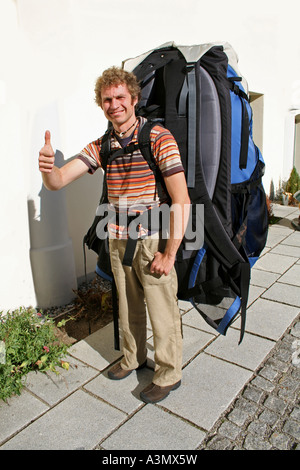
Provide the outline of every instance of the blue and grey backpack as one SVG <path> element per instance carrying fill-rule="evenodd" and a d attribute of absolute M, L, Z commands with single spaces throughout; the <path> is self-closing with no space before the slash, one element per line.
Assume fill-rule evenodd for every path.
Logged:
<path fill-rule="evenodd" d="M 241 316 L 241 342 L 244 334 L 251 268 L 265 246 L 268 224 L 266 197 L 262 183 L 265 164 L 260 151 L 254 143 L 252 136 L 252 110 L 249 102 L 247 82 L 238 72 L 236 54 L 228 43 L 193 46 L 177 46 L 173 43 L 168 43 L 133 59 L 124 61 L 123 68 L 134 73 L 140 82 L 142 94 L 136 113 L 147 118 L 148 122 L 140 133 L 139 144 L 145 159 L 153 166 L 149 140 L 150 127 L 159 121 L 173 134 L 178 144 L 185 172 L 190 198 L 194 209 L 199 205 L 204 206 L 204 231 L 204 241 L 196 250 L 184 239 L 178 252 L 175 266 L 178 278 L 178 299 L 189 300 L 209 325 L 225 336 L 228 327 L 240 312 Z M 97 271 L 100 275 L 105 269 L 105 257 L 102 253 L 98 259 Z M 197 230 L 196 210 L 192 210 L 193 227 Z M 93 249 L 89 234 L 84 240 L 88 247 Z M 107 149 L 101 159 L 110 157 Z M 158 184 L 160 180 L 158 173 L 156 177 Z"/>

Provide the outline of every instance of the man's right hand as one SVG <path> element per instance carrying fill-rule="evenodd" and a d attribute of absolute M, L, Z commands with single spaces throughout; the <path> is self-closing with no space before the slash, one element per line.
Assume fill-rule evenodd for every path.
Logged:
<path fill-rule="evenodd" d="M 48 190 L 59 190 L 88 172 L 88 166 L 84 162 L 79 159 L 75 158 L 70 161 L 59 168 L 54 165 L 55 156 L 51 143 L 51 136 L 49 131 L 45 131 L 45 144 L 39 153 L 39 168 L 42 174 L 43 183 Z"/>
<path fill-rule="evenodd" d="M 39 153 L 39 170 L 44 173 L 51 173 L 53 168 L 55 159 L 54 156 L 55 154 L 52 147 L 51 142 L 51 136 L 50 131 L 47 130 L 45 133 L 45 144 Z"/>

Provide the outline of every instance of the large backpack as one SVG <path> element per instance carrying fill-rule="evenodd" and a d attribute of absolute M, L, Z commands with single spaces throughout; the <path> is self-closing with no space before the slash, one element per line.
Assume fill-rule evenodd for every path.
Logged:
<path fill-rule="evenodd" d="M 252 140 L 252 110 L 249 102 L 247 82 L 238 71 L 236 54 L 228 43 L 193 46 L 177 46 L 173 43 L 168 43 L 133 59 L 123 62 L 124 69 L 133 72 L 141 83 L 142 96 L 136 110 L 137 115 L 146 116 L 150 123 L 161 122 L 174 136 L 178 144 L 185 172 L 190 198 L 194 209 L 199 205 L 204 206 L 204 240 L 201 246 L 196 248 L 184 239 L 178 252 L 175 265 L 178 279 L 178 299 L 189 300 L 207 322 L 218 332 L 225 335 L 228 327 L 240 311 L 241 315 L 241 343 L 244 333 L 250 278 L 250 270 L 265 246 L 268 224 L 266 198 L 261 179 L 264 172 L 264 163 L 261 153 Z M 149 131 L 143 133 L 143 142 L 140 148 L 147 161 L 151 161 Z M 192 210 L 193 228 L 203 230 L 197 218 L 197 210 Z M 98 273 L 101 274 L 104 258 L 102 253 L 98 262 Z M 84 240 L 90 248 L 89 236 Z"/>

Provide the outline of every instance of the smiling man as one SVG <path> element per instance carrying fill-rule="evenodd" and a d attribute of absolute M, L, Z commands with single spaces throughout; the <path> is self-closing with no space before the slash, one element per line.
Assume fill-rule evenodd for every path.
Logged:
<path fill-rule="evenodd" d="M 102 90 L 101 97 L 101 106 L 107 119 L 112 122 L 115 132 L 122 137 L 129 132 L 136 123 L 135 109 L 134 108 L 137 102 L 137 98 L 132 98 L 128 91 L 127 87 L 124 85 L 119 85 L 117 86 L 107 87 Z"/>
<path fill-rule="evenodd" d="M 182 346 L 181 319 L 177 302 L 177 277 L 174 266 L 175 258 L 184 233 L 188 217 L 189 199 L 184 172 L 177 144 L 169 131 L 159 125 L 155 125 L 150 132 L 151 150 L 165 183 L 166 189 L 162 194 L 158 194 L 155 178 L 138 147 L 131 153 L 121 152 L 107 167 L 107 187 L 109 203 L 117 213 L 125 210 L 139 213 L 140 209 L 150 210 L 166 203 L 177 208 L 176 228 L 175 224 L 174 211 L 170 210 L 170 225 L 168 239 L 163 239 L 160 231 L 154 232 L 142 227 L 136 246 L 131 266 L 126 266 L 122 264 L 128 238 L 128 227 L 109 224 L 109 240 L 111 263 L 119 298 L 119 311 L 120 325 L 123 331 L 123 359 L 109 370 L 109 377 L 114 380 L 121 380 L 128 376 L 132 371 L 146 366 L 147 357 L 146 340 L 146 307 L 149 314 L 153 332 L 155 355 L 155 367 L 153 381 L 140 395 L 142 400 L 148 403 L 157 403 L 181 385 L 182 365 Z M 136 116 L 135 108 L 140 96 L 140 88 L 134 75 L 119 68 L 113 67 L 104 72 L 98 79 L 95 86 L 96 102 L 102 109 L 106 117 L 112 123 L 112 130 L 109 137 L 111 151 L 124 148 L 130 143 L 137 143 L 139 132 L 147 119 Z M 59 169 L 54 164 L 54 153 L 51 145 L 50 132 L 46 130 L 44 147 L 40 150 L 39 165 L 45 186 L 52 191 L 61 188 L 88 172 L 92 174 L 102 166 L 100 153 L 102 142 L 102 137 L 90 143 L 78 154 L 76 158 Z"/>

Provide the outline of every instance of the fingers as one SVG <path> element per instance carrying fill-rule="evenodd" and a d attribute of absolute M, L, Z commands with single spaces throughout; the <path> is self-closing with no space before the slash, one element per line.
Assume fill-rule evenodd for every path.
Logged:
<path fill-rule="evenodd" d="M 46 130 L 45 133 L 45 145 L 51 145 L 51 134 L 49 130 Z"/>
<path fill-rule="evenodd" d="M 49 173 L 52 171 L 54 164 L 55 160 L 54 156 L 46 156 L 40 153 L 39 158 L 39 170 L 42 172 Z"/>
<path fill-rule="evenodd" d="M 40 151 L 40 155 L 43 155 L 47 157 L 52 157 L 54 156 L 54 152 L 51 143 L 51 136 L 50 131 L 46 131 L 45 134 L 45 144 L 43 147 Z"/>
<path fill-rule="evenodd" d="M 55 159 L 54 156 L 55 154 L 52 147 L 51 142 L 51 136 L 50 131 L 47 130 L 45 133 L 45 143 L 44 147 L 40 150 L 39 155 L 39 170 L 42 172 L 49 173 L 52 171 L 54 164 Z"/>
<path fill-rule="evenodd" d="M 152 274 L 156 274 L 161 276 L 163 275 L 167 276 L 170 272 L 173 265 L 173 264 L 168 258 L 168 257 L 163 254 L 157 251 L 154 255 L 154 259 L 151 264 L 150 271 Z"/>

